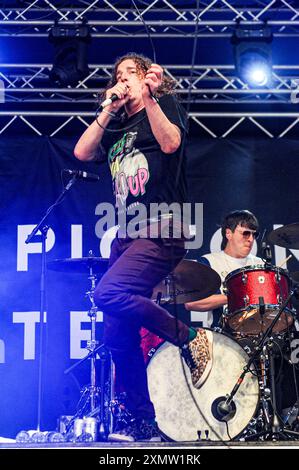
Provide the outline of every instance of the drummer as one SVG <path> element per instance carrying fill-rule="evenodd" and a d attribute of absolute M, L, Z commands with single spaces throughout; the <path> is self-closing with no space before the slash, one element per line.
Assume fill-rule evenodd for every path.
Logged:
<path fill-rule="evenodd" d="M 220 321 L 224 306 L 227 304 L 227 297 L 224 293 L 223 283 L 227 275 L 233 271 L 248 266 L 264 264 L 263 260 L 251 253 L 253 247 L 254 241 L 259 235 L 259 224 L 257 219 L 254 214 L 247 210 L 236 210 L 226 215 L 221 225 L 221 232 L 222 236 L 221 251 L 203 255 L 199 261 L 209 266 L 217 272 L 221 276 L 222 285 L 219 293 L 210 296 L 201 300 L 186 303 L 185 308 L 190 311 L 194 311 L 207 312 L 207 323 L 204 327 L 215 327 L 220 326 Z"/>

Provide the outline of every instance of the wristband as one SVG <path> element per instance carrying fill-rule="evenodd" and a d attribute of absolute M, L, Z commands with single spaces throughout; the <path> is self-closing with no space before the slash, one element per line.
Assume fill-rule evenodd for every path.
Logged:
<path fill-rule="evenodd" d="M 103 113 L 104 113 L 108 115 L 112 118 L 115 118 L 116 116 L 116 114 L 112 112 L 107 111 L 107 110 L 104 109 L 100 112 Z"/>

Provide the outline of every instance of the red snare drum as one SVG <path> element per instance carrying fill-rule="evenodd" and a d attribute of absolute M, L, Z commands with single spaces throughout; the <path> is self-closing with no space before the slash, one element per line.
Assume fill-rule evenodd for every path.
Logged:
<path fill-rule="evenodd" d="M 279 307 L 288 296 L 290 289 L 290 279 L 285 270 L 275 267 L 266 269 L 261 265 L 241 268 L 232 272 L 225 278 L 225 286 L 227 290 L 228 302 L 227 312 L 225 315 L 225 319 L 230 328 L 236 332 L 248 335 L 256 335 L 265 331 L 273 320 L 278 312 Z M 293 322 L 292 310 L 287 307 L 280 317 L 273 330 L 275 332 L 280 332 L 287 329 Z M 260 314 L 259 301 L 259 297 L 263 297 L 265 306 L 265 311 L 263 315 Z"/>

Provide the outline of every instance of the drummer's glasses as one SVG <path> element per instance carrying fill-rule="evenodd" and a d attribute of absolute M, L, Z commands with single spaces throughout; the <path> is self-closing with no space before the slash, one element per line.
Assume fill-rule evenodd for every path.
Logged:
<path fill-rule="evenodd" d="M 236 229 L 243 237 L 247 239 L 252 235 L 254 239 L 257 239 L 259 235 L 259 232 L 251 230 L 242 230 Z"/>

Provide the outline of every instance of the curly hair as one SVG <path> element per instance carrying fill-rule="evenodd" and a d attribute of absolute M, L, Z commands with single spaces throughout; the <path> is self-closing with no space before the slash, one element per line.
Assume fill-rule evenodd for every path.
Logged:
<path fill-rule="evenodd" d="M 150 67 L 152 63 L 151 59 L 141 54 L 138 54 L 134 52 L 130 52 L 118 58 L 117 59 L 114 65 L 112 76 L 103 93 L 101 94 L 100 98 L 104 98 L 106 90 L 111 88 L 118 82 L 116 77 L 118 66 L 125 60 L 131 59 L 135 63 L 137 71 L 137 75 L 141 78 L 145 76 L 147 71 Z M 162 82 L 160 86 L 157 90 L 155 94 L 157 98 L 158 98 L 165 94 L 175 94 L 174 89 L 176 85 L 176 81 L 168 77 L 163 77 Z"/>

